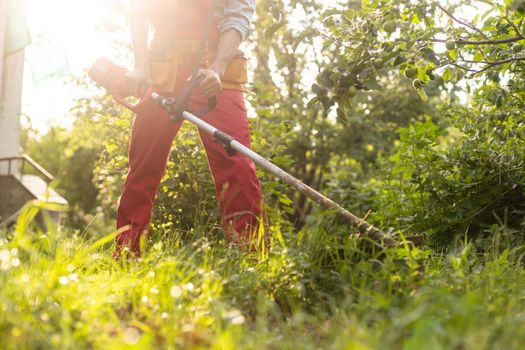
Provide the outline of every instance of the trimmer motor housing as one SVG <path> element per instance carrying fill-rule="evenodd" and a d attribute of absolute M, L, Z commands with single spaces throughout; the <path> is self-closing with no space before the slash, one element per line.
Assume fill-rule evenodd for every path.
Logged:
<path fill-rule="evenodd" d="M 110 59 L 105 57 L 101 57 L 91 67 L 88 72 L 89 77 L 94 80 L 97 84 L 106 89 L 109 93 L 115 97 L 124 98 L 128 97 L 125 92 L 124 83 L 125 76 L 129 71 L 129 70 L 119 65 Z"/>
<path fill-rule="evenodd" d="M 124 99 L 131 96 L 125 90 L 125 83 L 126 75 L 129 71 L 128 69 L 119 65 L 109 58 L 101 57 L 91 67 L 88 72 L 89 77 L 98 85 L 104 88 L 113 96 L 115 100 L 134 112 L 136 108 Z M 145 86 L 140 93 L 145 94 L 147 89 Z"/>

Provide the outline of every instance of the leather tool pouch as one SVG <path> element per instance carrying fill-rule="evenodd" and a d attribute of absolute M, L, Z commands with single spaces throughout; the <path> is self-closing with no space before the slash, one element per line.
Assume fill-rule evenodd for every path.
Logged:
<path fill-rule="evenodd" d="M 240 89 L 242 89 L 242 85 L 248 83 L 247 66 L 247 59 L 241 51 L 238 51 L 232 60 L 225 73 L 222 80 L 226 88 L 230 84 L 234 84 L 239 85 Z"/>
<path fill-rule="evenodd" d="M 158 92 L 165 93 L 170 93 L 174 91 L 177 78 L 178 68 L 180 61 L 180 56 L 171 51 L 158 48 L 150 49 L 148 55 L 149 70 L 153 88 Z"/>
<path fill-rule="evenodd" d="M 185 58 L 178 52 L 162 47 L 157 46 L 149 49 L 148 58 L 150 77 L 154 90 L 160 93 L 172 93 L 175 88 L 179 65 L 185 63 Z M 238 51 L 230 63 L 222 79 L 223 88 L 227 89 L 244 90 L 243 85 L 248 82 L 247 67 L 247 59 L 241 51 Z M 193 56 L 191 56 L 193 61 Z"/>

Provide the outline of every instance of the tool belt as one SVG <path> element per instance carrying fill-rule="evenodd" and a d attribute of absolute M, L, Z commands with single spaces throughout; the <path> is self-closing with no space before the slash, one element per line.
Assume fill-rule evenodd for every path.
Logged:
<path fill-rule="evenodd" d="M 174 91 L 179 71 L 181 67 L 191 67 L 194 63 L 198 54 L 200 44 L 200 40 L 175 40 L 163 41 L 155 40 L 151 43 L 148 53 L 148 58 L 150 77 L 153 88 L 157 91 L 163 93 L 171 93 Z M 247 82 L 247 60 L 242 51 L 238 51 L 227 68 L 221 82 L 224 89 L 244 90 L 244 86 Z M 208 68 L 215 56 L 216 47 L 212 45 L 208 45 L 208 49 L 202 60 L 201 65 Z"/>

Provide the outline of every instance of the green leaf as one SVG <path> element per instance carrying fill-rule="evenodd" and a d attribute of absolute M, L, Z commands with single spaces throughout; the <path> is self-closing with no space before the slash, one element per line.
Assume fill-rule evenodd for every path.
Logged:
<path fill-rule="evenodd" d="M 425 70 L 421 68 L 417 67 L 418 72 L 417 76 L 419 80 L 423 82 L 427 82 L 429 80 Z"/>
<path fill-rule="evenodd" d="M 362 8 L 366 10 L 367 9 L 372 9 L 376 7 L 374 6 L 372 1 L 368 0 L 362 0 Z"/>
<path fill-rule="evenodd" d="M 444 74 L 443 72 L 442 79 L 445 81 L 450 81 L 452 77 L 452 72 L 448 67 L 446 70 L 445 68 Z"/>
<path fill-rule="evenodd" d="M 478 51 L 478 52 L 475 53 L 474 57 L 473 57 L 475 61 L 482 61 L 483 59 L 483 55 L 482 53 Z"/>
<path fill-rule="evenodd" d="M 285 194 L 282 194 L 279 199 L 282 204 L 287 206 L 291 206 L 293 203 L 291 199 Z"/>
<path fill-rule="evenodd" d="M 424 89 L 418 89 L 417 91 L 421 99 L 425 102 L 428 100 L 428 97 Z"/>
<path fill-rule="evenodd" d="M 352 21 L 354 18 L 356 14 L 356 11 L 352 9 L 350 9 L 346 11 L 344 16 L 347 20 Z"/>

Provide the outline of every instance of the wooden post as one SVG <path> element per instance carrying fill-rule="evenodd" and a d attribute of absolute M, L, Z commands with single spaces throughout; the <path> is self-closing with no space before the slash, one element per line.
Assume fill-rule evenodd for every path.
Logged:
<path fill-rule="evenodd" d="M 19 155 L 20 151 L 20 123 L 22 92 L 23 75 L 24 65 L 24 48 L 9 54 L 6 52 L 7 10 L 7 0 L 0 0 L 0 59 L 1 63 L 0 78 L 0 82 L 2 87 L 0 91 L 0 129 L 2 132 L 2 137 L 0 137 L 0 157 L 11 157 Z M 0 174 L 7 172 L 6 164 L 0 164 Z M 18 161 L 14 161 L 13 168 L 18 169 Z"/>
<path fill-rule="evenodd" d="M 0 0 L 0 96 L 2 96 L 3 84 L 2 85 L 3 79 L 4 57 L 5 44 L 6 28 L 6 22 L 7 16 L 6 11 L 6 0 Z M 2 102 L 0 98 L 0 110 L 2 107 Z"/>

